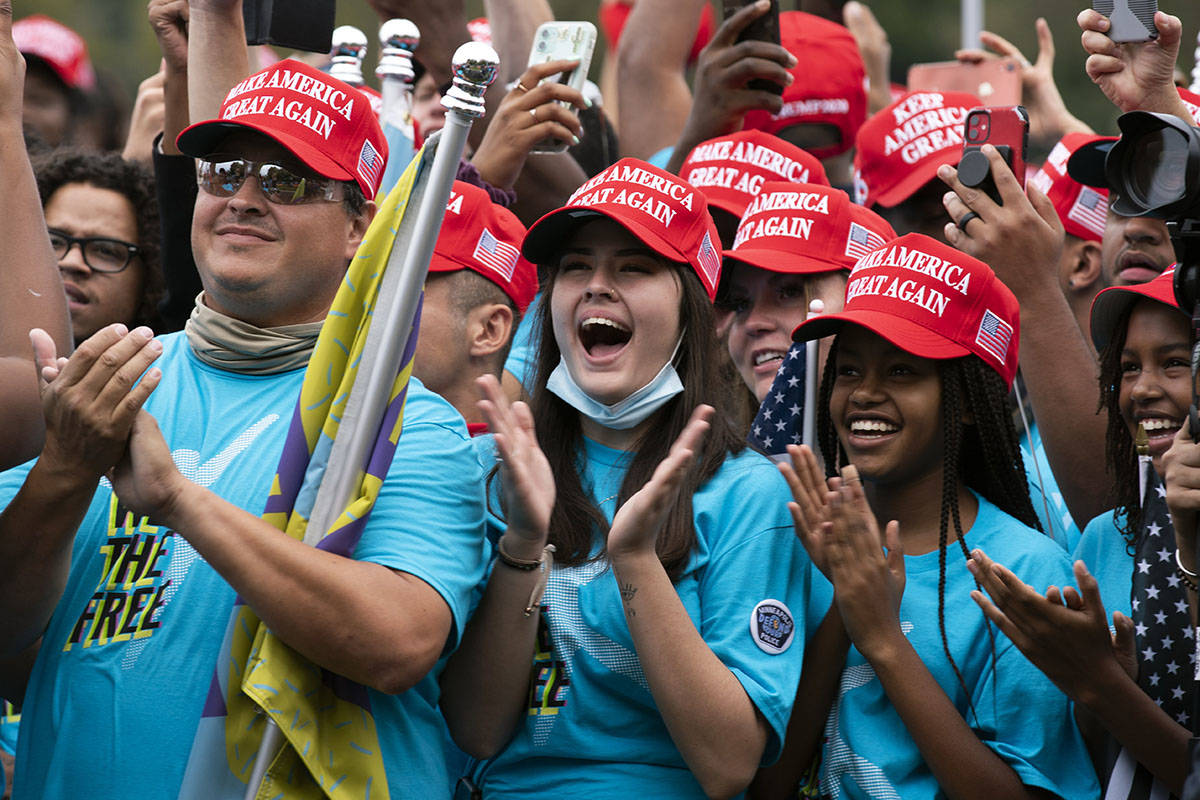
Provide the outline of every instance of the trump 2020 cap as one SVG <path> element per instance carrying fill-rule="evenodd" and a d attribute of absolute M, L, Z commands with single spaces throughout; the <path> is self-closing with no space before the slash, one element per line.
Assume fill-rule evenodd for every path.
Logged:
<path fill-rule="evenodd" d="M 521 313 L 525 312 L 537 291 L 538 285 L 536 267 L 521 256 L 520 247 L 526 232 L 524 227 L 513 213 L 491 201 L 487 192 L 480 187 L 459 181 L 454 181 L 429 268 L 429 272 L 449 272 L 470 269 L 496 284 L 513 302 Z"/>
<path fill-rule="evenodd" d="M 190 156 L 202 158 L 213 153 L 228 134 L 244 129 L 260 132 L 280 144 L 320 175 L 342 181 L 356 181 L 368 200 L 375 198 L 383 174 L 388 152 L 386 140 L 368 100 L 359 90 L 308 65 L 292 59 L 284 59 L 242 81 L 231 90 L 222 104 L 218 119 L 200 122 L 187 127 L 177 138 L 178 149 Z"/>
<path fill-rule="evenodd" d="M 927 236 L 911 233 L 889 242 L 860 259 L 853 268 L 847 286 L 844 311 L 817 317 L 799 325 L 792 336 L 797 340 L 810 340 L 833 334 L 848 322 L 863 326 L 905 351 L 924 358 L 947 359 L 976 354 L 1011 386 L 1017 367 L 1019 328 L 1019 308 L 1015 297 L 986 264 Z"/>
<path fill-rule="evenodd" d="M 944 164 L 957 165 L 962 155 L 964 122 L 969 111 L 983 103 L 973 94 L 958 92 L 910 92 L 869 118 L 858 132 L 854 162 L 856 201 L 863 205 L 893 207 L 907 199 L 936 177 L 938 168 Z"/>
<path fill-rule="evenodd" d="M 707 209 L 707 198 L 701 191 L 674 175 L 637 159 L 624 158 L 580 186 L 562 207 L 543 216 L 530 227 L 522 246 L 523 255 L 535 264 L 549 264 L 574 230 L 601 215 L 618 223 L 645 245 L 666 259 L 689 264 L 703 285 L 710 301 L 715 295 L 720 276 L 721 259 L 720 242 L 715 225 Z"/>
<path fill-rule="evenodd" d="M 761 109 L 750 111 L 745 116 L 744 127 L 775 134 L 788 127 L 799 124 L 824 124 L 833 126 L 840 134 L 839 143 L 811 150 L 816 158 L 828 158 L 849 150 L 854 144 L 856 134 L 867 116 L 867 81 L 865 69 L 857 43 L 846 27 L 822 17 L 800 11 L 787 11 L 779 14 L 780 42 L 798 61 L 790 70 L 794 81 L 783 89 L 781 110 L 775 115 Z"/>
<path fill-rule="evenodd" d="M 711 206 L 728 212 L 740 218 L 754 197 L 765 183 L 777 181 L 812 184 L 829 185 L 829 181 L 819 160 L 803 150 L 775 136 L 756 130 L 747 130 L 701 142 L 690 152 L 680 169 L 681 178 L 704 192 Z"/>
<path fill-rule="evenodd" d="M 852 203 L 846 192 L 826 186 L 780 182 L 767 183 L 751 202 L 738 228 L 734 246 L 724 251 L 725 258 L 775 272 L 798 273 L 817 273 L 851 269 L 859 258 L 896 237 L 892 228 L 874 212 Z"/>
<path fill-rule="evenodd" d="M 1074 153 L 1096 141 L 1108 141 L 1105 137 L 1076 133 L 1065 135 L 1054 147 L 1043 165 L 1029 181 L 1050 199 L 1067 233 L 1082 239 L 1099 242 L 1103 236 L 1107 216 L 1108 200 L 1108 189 L 1087 186 L 1074 179 L 1067 171 L 1067 165 Z"/>

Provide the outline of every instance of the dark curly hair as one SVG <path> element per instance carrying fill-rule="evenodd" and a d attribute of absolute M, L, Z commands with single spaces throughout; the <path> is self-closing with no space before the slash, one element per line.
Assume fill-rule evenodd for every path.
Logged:
<path fill-rule="evenodd" d="M 58 148 L 40 154 L 32 160 L 43 208 L 58 190 L 67 185 L 79 183 L 116 192 L 128 199 L 133 208 L 136 220 L 139 255 L 144 267 L 142 294 L 134 319 L 126 321 L 132 325 L 147 325 L 157 331 L 160 322 L 157 311 L 158 302 L 164 290 L 163 278 L 160 266 L 160 232 L 154 178 L 149 168 L 137 162 L 125 160 L 118 153 L 101 153 L 73 148 Z"/>

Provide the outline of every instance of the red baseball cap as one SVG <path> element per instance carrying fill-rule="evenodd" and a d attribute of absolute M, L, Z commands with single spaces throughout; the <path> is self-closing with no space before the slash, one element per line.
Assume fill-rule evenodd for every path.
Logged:
<path fill-rule="evenodd" d="M 681 178 L 704 192 L 710 206 L 724 210 L 740 218 L 764 183 L 778 181 L 830 185 L 820 160 L 803 150 L 777 137 L 758 130 L 747 130 L 701 142 L 690 152 L 680 169 Z"/>
<path fill-rule="evenodd" d="M 1140 299 L 1151 299 L 1176 309 L 1180 308 L 1175 296 L 1174 287 L 1175 266 L 1173 265 L 1149 282 L 1125 286 L 1113 286 L 1100 291 L 1093 300 L 1090 313 L 1090 331 L 1093 342 L 1098 351 L 1103 351 L 1112 338 L 1118 321 L 1124 312 Z"/>
<path fill-rule="evenodd" d="M 893 207 L 907 199 L 936 177 L 937 170 L 942 164 L 958 165 L 963 145 L 963 127 L 968 111 L 983 104 L 972 94 L 960 92 L 909 92 L 870 118 L 858 131 L 854 161 L 856 201 L 863 205 Z"/>
<path fill-rule="evenodd" d="M 747 210 L 739 226 L 733 248 L 724 251 L 725 258 L 775 272 L 796 273 L 817 273 L 851 269 L 859 258 L 896 237 L 892 228 L 874 212 L 852 203 L 846 192 L 826 186 L 800 183 L 775 182 L 764 185 Z"/>
<path fill-rule="evenodd" d="M 14 23 L 12 29 L 13 39 L 20 53 L 37 57 L 46 63 L 63 82 L 70 89 L 91 90 L 96 86 L 96 77 L 88 55 L 86 42 L 78 33 L 47 16 L 36 13 Z"/>
<path fill-rule="evenodd" d="M 491 45 L 493 43 L 491 26 L 487 17 L 482 16 L 471 20 L 467 24 L 467 29 L 472 41 L 480 42 Z"/>
<path fill-rule="evenodd" d="M 781 111 L 776 115 L 760 109 L 745 114 L 744 127 L 774 133 L 796 124 L 828 124 L 836 127 L 841 135 L 838 145 L 811 150 L 817 158 L 828 158 L 849 150 L 854 144 L 856 134 L 867 118 L 867 76 L 856 40 L 844 26 L 819 16 L 799 11 L 788 11 L 779 14 L 780 39 L 782 46 L 795 56 L 798 63 L 790 71 L 795 81 L 783 90 Z"/>
<path fill-rule="evenodd" d="M 538 290 L 536 267 L 520 256 L 520 246 L 527 231 L 514 214 L 491 201 L 487 192 L 480 187 L 456 180 L 452 187 L 444 218 L 436 243 L 429 268 L 429 272 L 449 272 L 470 269 L 488 279 L 501 288 L 523 314 Z"/>
<path fill-rule="evenodd" d="M 1077 133 L 1065 135 L 1054 147 L 1046 161 L 1030 181 L 1050 199 L 1067 233 L 1082 239 L 1098 242 L 1102 240 L 1106 222 L 1108 199 L 1108 189 L 1087 186 L 1075 180 L 1068 174 L 1067 163 L 1076 151 L 1097 141 L 1108 141 L 1106 137 Z"/>
<path fill-rule="evenodd" d="M 819 316 L 799 325 L 792 335 L 795 340 L 810 340 L 837 333 L 845 323 L 860 324 L 905 351 L 924 358 L 946 359 L 975 354 L 1011 384 L 1017 369 L 1019 329 L 1019 307 L 1015 297 L 986 264 L 930 237 L 913 233 L 891 241 L 860 259 L 851 272 L 843 312 Z"/>
<path fill-rule="evenodd" d="M 375 114 L 365 96 L 353 87 L 297 60 L 284 59 L 242 81 L 230 91 L 221 106 L 219 118 L 193 124 L 180 133 L 177 142 L 179 149 L 189 156 L 202 158 L 212 153 L 228 134 L 243 129 L 258 131 L 282 145 L 318 174 L 338 180 L 357 182 L 367 199 L 373 199 L 377 193 L 386 163 L 388 147 Z"/>
<path fill-rule="evenodd" d="M 562 207 L 543 216 L 530 227 L 522 246 L 524 256 L 535 264 L 548 264 L 575 228 L 600 215 L 616 221 L 645 245 L 669 260 L 688 263 L 700 279 L 710 300 L 715 296 L 721 268 L 720 240 L 714 223 L 707 209 L 707 199 L 701 191 L 674 175 L 640 160 L 624 158 L 582 184 Z"/>

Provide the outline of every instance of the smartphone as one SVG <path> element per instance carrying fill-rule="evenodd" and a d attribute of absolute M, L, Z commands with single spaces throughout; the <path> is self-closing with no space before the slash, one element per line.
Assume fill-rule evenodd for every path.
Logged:
<path fill-rule="evenodd" d="M 248 45 L 274 45 L 290 49 L 326 54 L 331 50 L 336 8 L 335 0 L 290 0 L 286 3 L 269 0 L 245 0 L 243 7 L 243 17 Z"/>
<path fill-rule="evenodd" d="M 544 79 L 565 84 L 581 92 L 586 80 L 597 36 L 596 28 L 592 23 L 585 21 L 552 21 L 541 24 L 535 33 L 528 65 L 531 66 L 549 61 L 564 60 L 578 60 L 580 65 L 570 71 L 550 76 Z M 532 152 L 564 152 L 569 143 L 548 137 L 536 143 Z"/>
<path fill-rule="evenodd" d="M 1154 17 L 1158 9 L 1157 0 L 1093 0 L 1092 8 L 1107 17 L 1110 22 L 1110 28 L 1107 34 L 1112 41 L 1119 43 L 1147 42 L 1157 38 L 1158 32 L 1154 22 Z"/>
<path fill-rule="evenodd" d="M 1003 203 L 991 174 L 990 163 L 981 151 L 982 144 L 993 144 L 1016 177 L 1020 185 L 1024 186 L 1026 169 L 1025 158 L 1028 142 L 1029 122 L 1028 113 L 1022 105 L 1001 107 L 981 107 L 973 109 L 968 113 L 964 123 L 964 149 L 958 168 L 959 179 L 965 186 L 982 188 L 998 205 Z"/>
<path fill-rule="evenodd" d="M 750 40 L 767 42 L 777 45 L 781 44 L 779 17 L 780 10 L 778 0 L 771 0 L 770 9 L 744 29 L 738 37 L 737 42 Z M 771 92 L 778 95 L 782 95 L 784 87 L 774 81 L 763 79 L 753 79 L 746 84 L 751 89 Z M 746 6 L 753 4 L 757 0 L 723 0 L 724 16 L 726 20 Z"/>
<path fill-rule="evenodd" d="M 963 92 L 973 94 L 989 106 L 1017 105 L 1021 102 L 1021 81 L 1018 62 L 1013 59 L 1002 58 L 986 60 L 978 63 L 968 63 L 955 61 L 915 64 L 910 67 L 907 78 L 908 91 Z"/>

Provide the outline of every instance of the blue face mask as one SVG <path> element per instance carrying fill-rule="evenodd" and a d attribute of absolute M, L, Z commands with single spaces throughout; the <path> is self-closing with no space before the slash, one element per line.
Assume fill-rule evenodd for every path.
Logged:
<path fill-rule="evenodd" d="M 672 356 L 651 381 L 622 400 L 612 405 L 606 405 L 592 398 L 575 382 L 564 360 L 560 361 L 549 377 L 546 388 L 595 423 L 611 429 L 628 430 L 641 423 L 676 395 L 682 392 L 684 388 L 673 363 L 682 341 L 681 335 Z"/>

